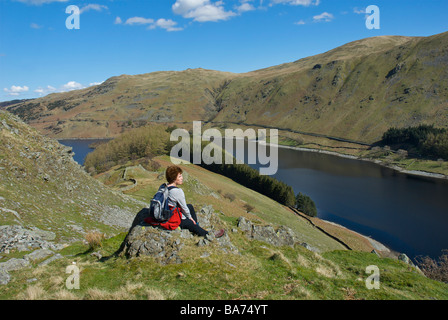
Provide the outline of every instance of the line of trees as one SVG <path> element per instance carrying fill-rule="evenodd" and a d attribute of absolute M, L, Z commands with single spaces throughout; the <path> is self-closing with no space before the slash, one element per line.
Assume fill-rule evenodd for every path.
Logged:
<path fill-rule="evenodd" d="M 87 171 L 91 173 L 99 173 L 107 171 L 112 167 L 118 164 L 123 164 L 130 160 L 134 160 L 144 158 L 151 159 L 155 156 L 167 154 L 169 146 L 169 134 L 163 126 L 152 125 L 150 126 L 142 127 L 131 130 L 124 133 L 118 137 L 104 144 L 99 145 L 95 150 L 87 155 L 84 165 Z"/>
<path fill-rule="evenodd" d="M 299 193 L 296 197 L 296 201 L 295 206 L 298 210 L 304 213 L 309 216 L 313 217 L 317 216 L 317 209 L 315 204 L 313 200 L 308 196 L 299 192 Z"/>
<path fill-rule="evenodd" d="M 225 176 L 244 186 L 260 193 L 284 205 L 291 206 L 295 205 L 295 196 L 292 187 L 270 176 L 260 175 L 259 171 L 246 164 L 211 164 L 207 165 L 202 163 L 201 166 L 211 171 Z"/>
<path fill-rule="evenodd" d="M 144 158 L 147 160 L 159 155 L 169 155 L 172 147 L 176 143 L 170 141 L 170 132 L 176 127 L 152 126 L 138 128 L 128 131 L 113 140 L 103 144 L 98 145 L 95 150 L 87 155 L 84 165 L 87 171 L 91 173 L 99 173 L 107 171 L 112 167 L 118 164 L 124 164 L 131 160 L 136 160 Z M 286 206 L 296 206 L 303 212 L 314 217 L 317 213 L 314 203 L 309 197 L 300 194 L 296 197 L 291 186 L 270 176 L 260 174 L 259 171 L 245 164 L 238 163 L 234 157 L 232 164 L 225 164 L 225 152 L 222 152 L 222 164 L 210 164 L 200 163 L 201 166 L 211 171 L 225 176 L 244 186 L 260 193 Z M 203 141 L 202 149 L 208 145 Z"/>
<path fill-rule="evenodd" d="M 423 157 L 448 159 L 448 130 L 444 128 L 436 128 L 432 125 L 421 125 L 417 127 L 397 128 L 391 128 L 383 134 L 382 143 L 386 145 L 395 145 L 402 149 L 412 152 L 418 153 Z"/>

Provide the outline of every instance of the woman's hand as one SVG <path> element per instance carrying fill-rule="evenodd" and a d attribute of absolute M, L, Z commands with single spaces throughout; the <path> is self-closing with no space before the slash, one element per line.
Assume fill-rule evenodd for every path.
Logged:
<path fill-rule="evenodd" d="M 196 221 L 191 217 L 189 218 L 196 226 Z"/>

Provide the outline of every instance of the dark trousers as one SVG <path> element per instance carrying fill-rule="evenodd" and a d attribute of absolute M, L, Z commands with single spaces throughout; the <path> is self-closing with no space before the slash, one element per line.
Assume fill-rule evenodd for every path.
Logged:
<path fill-rule="evenodd" d="M 197 235 L 205 237 L 205 236 L 208 232 L 202 228 L 198 225 L 198 221 L 194 208 L 191 204 L 187 204 L 188 207 L 192 218 L 193 218 L 196 223 L 195 225 L 191 220 L 187 218 L 181 220 L 180 227 L 182 229 L 187 229 L 193 233 Z"/>

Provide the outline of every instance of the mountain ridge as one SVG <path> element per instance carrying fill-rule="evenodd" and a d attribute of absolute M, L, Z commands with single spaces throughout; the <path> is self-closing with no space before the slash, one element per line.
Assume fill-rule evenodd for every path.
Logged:
<path fill-rule="evenodd" d="M 127 130 L 150 122 L 185 123 L 193 120 L 258 124 L 338 137 L 370 144 L 378 141 L 386 130 L 393 126 L 399 127 L 424 124 L 446 127 L 448 122 L 448 90 L 441 85 L 448 79 L 448 73 L 445 66 L 448 61 L 448 32 L 426 37 L 384 36 L 356 40 L 323 53 L 271 67 L 239 74 L 198 68 L 181 71 L 161 71 L 136 75 L 123 75 L 112 77 L 99 85 L 80 90 L 54 94 L 4 107 L 9 111 L 20 116 L 28 123 L 46 135 L 58 138 L 106 138 L 114 137 Z"/>

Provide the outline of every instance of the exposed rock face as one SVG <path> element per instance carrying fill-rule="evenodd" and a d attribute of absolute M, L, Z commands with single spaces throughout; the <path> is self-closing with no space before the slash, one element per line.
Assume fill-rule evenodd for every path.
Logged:
<path fill-rule="evenodd" d="M 266 242 L 273 245 L 278 246 L 287 245 L 292 246 L 298 241 L 297 237 L 293 231 L 289 228 L 284 226 L 280 226 L 276 231 L 273 226 L 269 225 L 256 225 L 251 222 L 243 217 L 239 218 L 238 226 L 241 230 L 247 233 L 248 237 L 258 240 Z"/>
<path fill-rule="evenodd" d="M 183 246 L 182 242 L 180 240 L 180 232 L 172 232 L 158 228 L 150 227 L 152 226 L 137 225 L 131 230 L 126 239 L 126 242 L 124 252 L 127 257 L 152 256 L 161 264 L 178 263 L 182 262 L 178 254 Z"/>
<path fill-rule="evenodd" d="M 197 246 L 204 246 L 212 244 L 219 246 L 225 252 L 239 253 L 237 249 L 232 243 L 227 234 L 217 239 L 212 235 L 214 230 L 218 229 L 221 223 L 219 218 L 211 206 L 204 206 L 197 214 L 200 225 L 211 233 L 204 238 L 194 236 L 187 230 L 179 230 L 169 231 L 162 228 L 152 227 L 144 222 L 145 217 L 149 214 L 147 210 L 143 210 L 138 213 L 127 236 L 118 253 L 129 258 L 143 256 L 150 256 L 155 258 L 155 260 L 162 264 L 181 263 L 180 252 L 184 246 L 186 239 L 198 239 Z"/>
<path fill-rule="evenodd" d="M 22 251 L 27 251 L 38 248 L 59 250 L 63 248 L 63 245 L 52 242 L 55 238 L 54 232 L 41 230 L 37 228 L 27 229 L 18 225 L 5 225 L 0 227 L 0 252 L 8 253 L 13 250 Z"/>
<path fill-rule="evenodd" d="M 245 232 L 249 238 L 257 240 L 266 242 L 275 246 L 283 246 L 285 245 L 293 247 L 295 244 L 299 244 L 309 250 L 313 251 L 317 251 L 319 250 L 311 246 L 306 243 L 299 240 L 299 236 L 291 229 L 285 226 L 281 226 L 276 229 L 271 225 L 257 225 L 248 220 L 243 217 L 239 217 L 238 226 L 241 230 Z"/>

